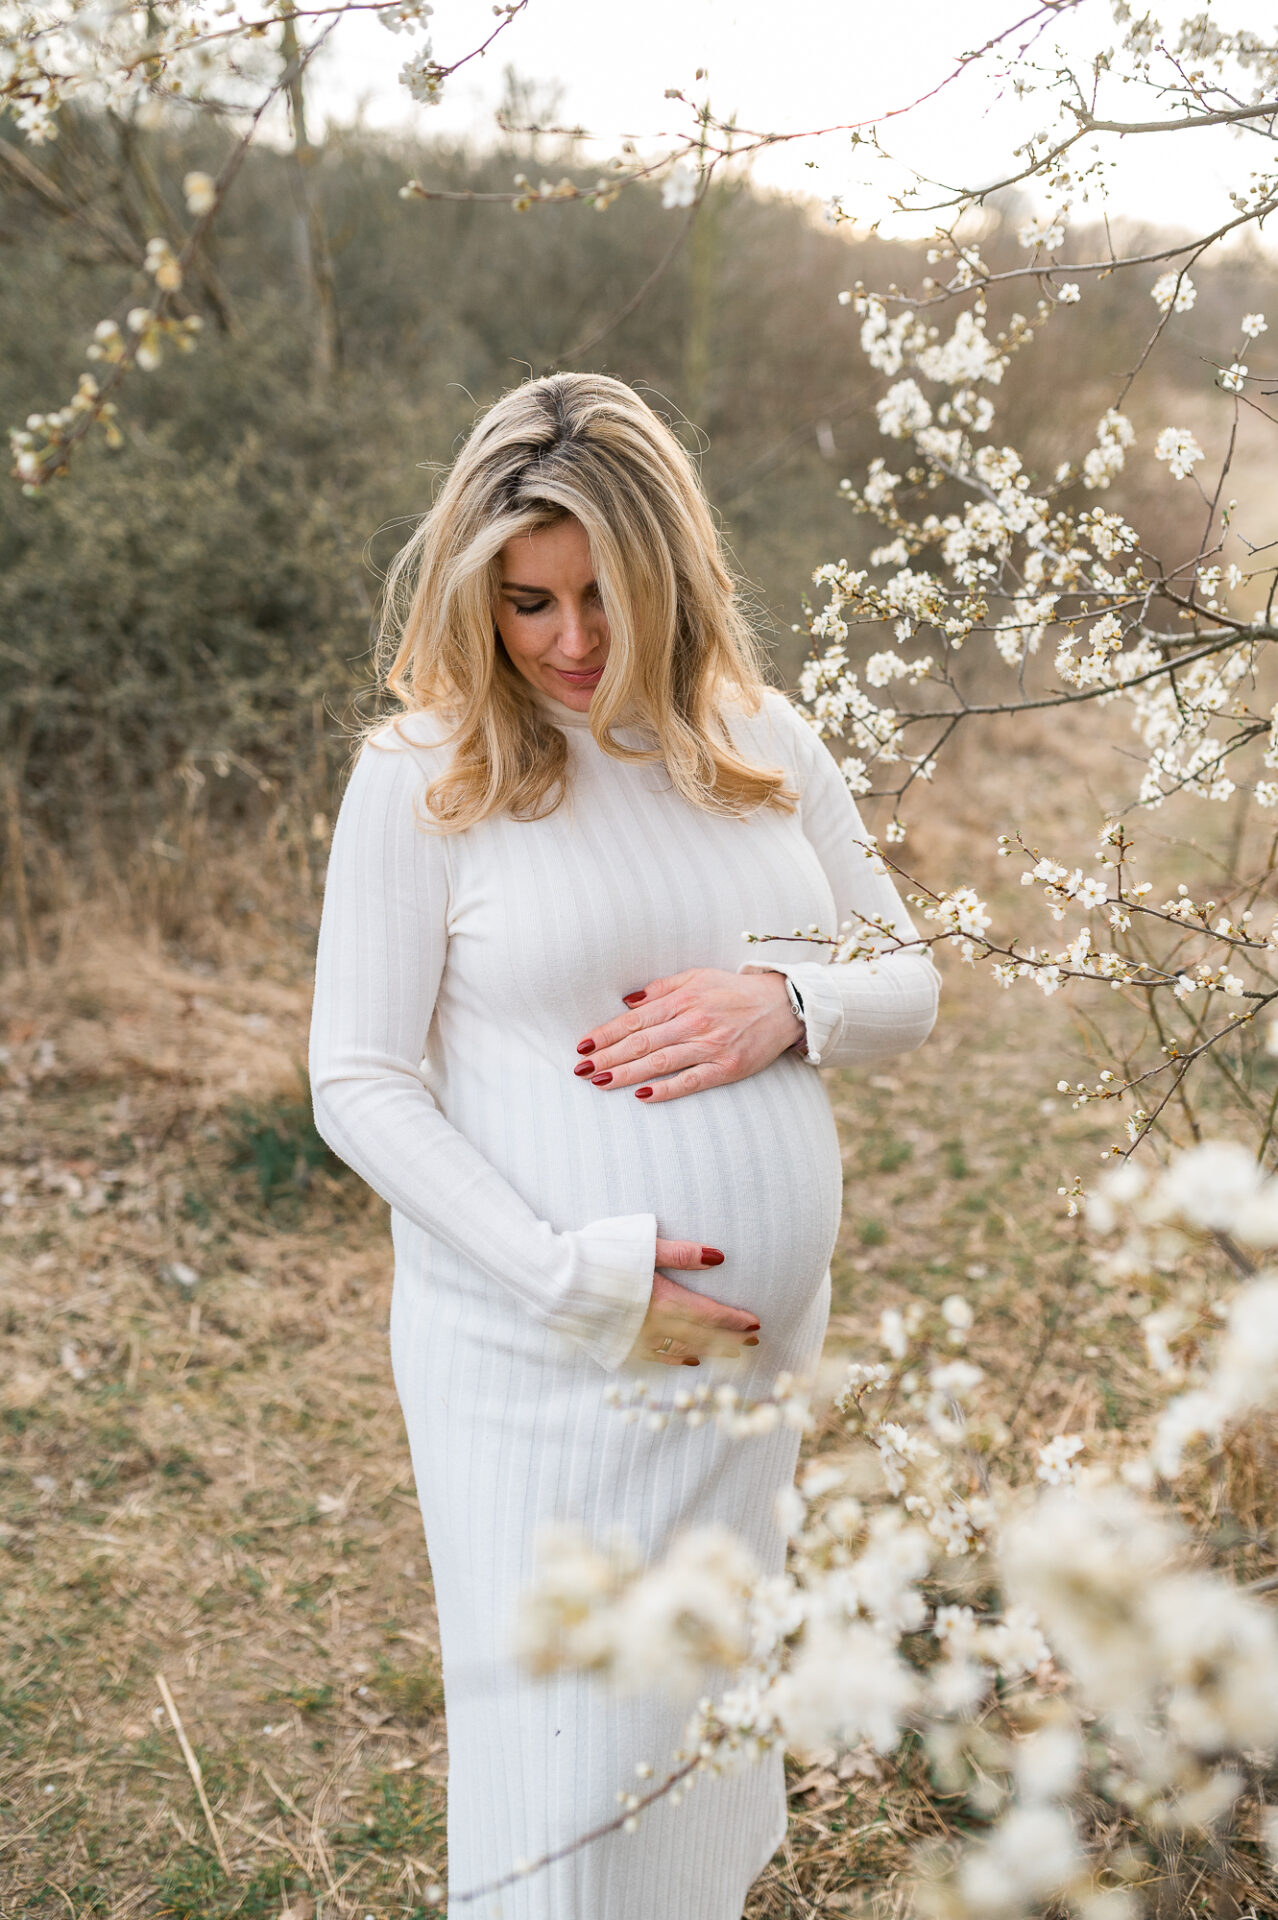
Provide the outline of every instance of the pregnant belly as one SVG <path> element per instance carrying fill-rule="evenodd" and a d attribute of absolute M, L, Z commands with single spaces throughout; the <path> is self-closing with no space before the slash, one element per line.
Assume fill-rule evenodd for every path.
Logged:
<path fill-rule="evenodd" d="M 652 1211 L 659 1236 L 714 1245 L 726 1255 L 722 1267 L 679 1279 L 719 1300 L 754 1311 L 775 1334 L 799 1326 L 821 1287 L 837 1235 L 842 1197 L 841 1157 L 833 1117 L 818 1075 L 796 1056 L 784 1055 L 764 1071 L 737 1083 L 652 1106 L 636 1101 L 630 1089 L 610 1093 L 576 1080 L 566 1089 L 561 1072 L 545 1067 L 547 1084 L 529 1104 L 524 1125 L 505 1113 L 497 1125 L 491 1101 L 471 1115 L 455 1108 L 450 1117 L 505 1174 L 536 1212 L 561 1231 L 614 1215 Z M 553 1127 L 538 1128 L 537 1114 L 553 1117 Z"/>

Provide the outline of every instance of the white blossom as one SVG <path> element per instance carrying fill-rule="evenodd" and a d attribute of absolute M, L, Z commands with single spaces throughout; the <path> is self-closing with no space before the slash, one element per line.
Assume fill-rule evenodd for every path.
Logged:
<path fill-rule="evenodd" d="M 1111 407 L 1097 425 L 1097 445 L 1086 454 L 1083 464 L 1084 485 L 1092 489 L 1105 489 L 1125 464 L 1125 451 L 1134 441 L 1134 430 L 1128 418 Z"/>
<path fill-rule="evenodd" d="M 1018 1920 L 1069 1884 L 1081 1865 L 1083 1856 L 1070 1818 L 1063 1809 L 1042 1803 L 1014 1808 L 994 1827 L 986 1840 L 973 1846 L 964 1858 L 958 1874 L 958 1888 L 967 1905 L 965 1910 L 986 1920 Z"/>
<path fill-rule="evenodd" d="M 895 438 L 904 438 L 928 426 L 932 419 L 932 409 L 913 379 L 905 379 L 896 383 L 875 405 L 881 432 Z"/>
<path fill-rule="evenodd" d="M 965 1360 L 951 1360 L 932 1368 L 928 1376 L 928 1384 L 934 1392 L 960 1400 L 971 1393 L 984 1377 L 980 1368 Z"/>
<path fill-rule="evenodd" d="M 1060 1435 L 1038 1449 L 1037 1478 L 1051 1485 L 1071 1483 L 1077 1478 L 1073 1464 L 1076 1455 L 1082 1451 L 1084 1443 L 1079 1435 Z"/>
<path fill-rule="evenodd" d="M 941 1302 L 941 1315 L 951 1333 L 967 1334 L 974 1322 L 973 1310 L 970 1304 L 961 1294 L 950 1294 Z"/>
<path fill-rule="evenodd" d="M 1179 480 L 1188 477 L 1196 463 L 1203 458 L 1203 451 L 1192 434 L 1186 430 L 1167 427 L 1161 431 L 1155 444 L 1154 452 L 1157 459 L 1167 462 L 1173 477 Z"/>
<path fill-rule="evenodd" d="M 696 171 L 684 161 L 678 161 L 671 169 L 662 182 L 662 205 L 666 210 L 690 207 L 696 199 L 699 185 L 699 177 Z"/>
<path fill-rule="evenodd" d="M 426 19 L 432 16 L 434 9 L 426 0 L 395 0 L 395 4 L 377 7 L 376 17 L 383 27 L 394 33 L 406 30 L 414 30 Z"/>
<path fill-rule="evenodd" d="M 1018 241 L 1021 246 L 1028 249 L 1053 251 L 1061 246 L 1065 236 L 1065 224 L 1057 214 L 1045 213 L 1023 223 L 1018 230 Z"/>
<path fill-rule="evenodd" d="M 984 904 L 970 887 L 962 887 L 938 900 L 934 906 L 925 910 L 925 918 L 939 921 L 953 930 L 963 934 L 978 937 L 991 925 L 991 919 Z"/>
<path fill-rule="evenodd" d="M 891 1307 L 883 1309 L 880 1317 L 879 1332 L 880 1341 L 894 1359 L 903 1359 L 908 1349 L 908 1338 L 904 1317 L 900 1309 Z"/>
<path fill-rule="evenodd" d="M 1197 297 L 1196 287 L 1186 273 L 1171 270 L 1161 275 L 1151 288 L 1151 296 L 1162 312 L 1184 312 L 1193 308 Z"/>
<path fill-rule="evenodd" d="M 876 1752 L 888 1753 L 896 1746 L 905 1717 L 917 1696 L 918 1682 L 897 1655 L 891 1638 L 862 1620 L 845 1621 L 828 1614 L 809 1622 L 790 1666 L 773 1688 L 771 1703 L 790 1743 L 801 1751 L 819 1747 L 833 1740 L 850 1746 L 865 1740 Z"/>
<path fill-rule="evenodd" d="M 1013 1605 L 1006 1608 L 1002 1622 L 983 1629 L 979 1639 L 979 1646 L 1006 1679 L 1015 1679 L 1032 1672 L 1051 1660 L 1051 1651 L 1040 1630 L 1036 1614 L 1025 1606 Z"/>
<path fill-rule="evenodd" d="M 442 98 L 443 84 L 446 74 L 434 58 L 429 40 L 426 40 L 399 70 L 398 79 L 416 102 L 428 106 L 438 104 Z"/>
<path fill-rule="evenodd" d="M 216 185 L 211 176 L 201 171 L 190 171 L 183 177 L 183 193 L 188 210 L 194 216 L 199 217 L 211 211 L 216 203 Z"/>
<path fill-rule="evenodd" d="M 1024 1802 L 1041 1803 L 1067 1798 L 1085 1761 L 1084 1748 L 1077 1729 L 1069 1720 L 1062 1719 L 1046 1725 L 1017 1742 L 1013 1760 L 1013 1769 L 1018 1797 Z"/>

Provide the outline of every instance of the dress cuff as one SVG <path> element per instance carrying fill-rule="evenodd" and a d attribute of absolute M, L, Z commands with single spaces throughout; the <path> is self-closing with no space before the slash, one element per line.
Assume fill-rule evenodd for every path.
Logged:
<path fill-rule="evenodd" d="M 571 1248 L 570 1277 L 559 1310 L 550 1321 L 556 1330 L 570 1337 L 607 1371 L 615 1371 L 629 1355 L 650 1306 L 655 1265 L 656 1217 L 652 1212 L 604 1219 L 561 1235 Z"/>
<path fill-rule="evenodd" d="M 771 963 L 744 961 L 736 971 L 744 973 L 774 972 L 792 979 L 803 1003 L 805 1034 L 805 1050 L 793 1049 L 811 1065 L 820 1065 L 822 1056 L 841 1028 L 844 1008 L 837 987 L 830 979 L 827 967 L 815 962 Z"/>

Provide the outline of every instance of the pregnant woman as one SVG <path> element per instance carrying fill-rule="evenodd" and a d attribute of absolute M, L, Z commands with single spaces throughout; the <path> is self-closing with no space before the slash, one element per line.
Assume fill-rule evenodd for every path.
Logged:
<path fill-rule="evenodd" d="M 390 1340 L 437 1596 L 449 1745 L 449 1875 L 454 1901 L 612 1821 L 642 1762 L 661 1772 L 678 1746 L 688 1707 L 654 1686 L 620 1698 L 591 1673 L 528 1678 L 511 1656 L 512 1623 L 542 1523 L 572 1521 L 600 1541 L 621 1528 L 654 1560 L 681 1528 L 715 1522 L 734 1530 L 771 1572 L 785 1559 L 773 1502 L 795 1470 L 795 1432 L 732 1440 L 711 1425 L 625 1423 L 606 1398 L 610 1379 L 648 1380 L 653 1396 L 692 1377 L 763 1395 L 779 1371 L 808 1372 L 822 1347 L 841 1198 L 841 1153 L 817 1065 L 848 1066 L 919 1047 L 935 1022 L 938 976 L 923 948 L 827 965 L 828 949 L 783 939 L 742 950 L 742 932 L 834 931 L 850 915 L 882 916 L 905 941 L 917 938 L 894 887 L 856 843 L 865 830 L 835 762 L 781 693 L 766 686 L 693 465 L 669 430 L 629 387 L 603 376 L 559 375 L 522 384 L 483 415 L 395 570 L 396 652 L 387 682 L 402 711 L 363 744 L 334 834 L 319 948 L 311 1059 L 317 1126 L 335 1151 L 390 1203 L 395 1265 Z M 783 1765 L 778 1755 L 701 1782 L 696 1792 L 456 1910 L 505 1920 L 739 1920 L 747 1891 L 785 1832 Z"/>

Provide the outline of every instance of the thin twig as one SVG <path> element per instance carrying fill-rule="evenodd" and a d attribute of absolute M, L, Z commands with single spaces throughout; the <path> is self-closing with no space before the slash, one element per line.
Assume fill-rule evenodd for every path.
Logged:
<path fill-rule="evenodd" d="M 665 1796 L 699 1765 L 699 1757 L 694 1755 L 674 1771 L 657 1787 L 637 1800 L 635 1806 L 573 1840 L 537 1858 L 526 1866 L 508 1872 L 476 1888 L 448 1895 L 449 1908 L 484 1898 L 526 1879 L 602 1838 L 622 1829 L 628 1821 Z"/>
<path fill-rule="evenodd" d="M 549 372 L 557 371 L 566 363 L 572 363 L 591 350 L 636 310 L 675 260 L 690 233 L 702 206 L 711 176 L 707 171 L 700 190 L 690 208 L 687 217 L 653 269 L 631 297 L 587 338 L 564 350 L 548 367 Z"/>
<path fill-rule="evenodd" d="M 200 1764 L 189 1742 L 176 1704 L 165 1676 L 160 1672 L 155 1675 L 158 1689 L 175 1732 L 198 1798 L 221 1867 L 226 1877 L 231 1878 L 231 1869 L 217 1825 L 204 1788 Z"/>

